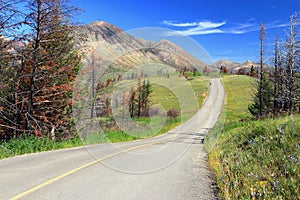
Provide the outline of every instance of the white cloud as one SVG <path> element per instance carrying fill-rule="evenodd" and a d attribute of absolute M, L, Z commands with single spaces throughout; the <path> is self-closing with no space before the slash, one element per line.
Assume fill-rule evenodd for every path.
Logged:
<path fill-rule="evenodd" d="M 204 30 L 208 29 L 212 29 L 220 27 L 226 24 L 226 22 L 215 23 L 208 21 L 202 21 L 204 22 L 199 22 L 198 24 L 198 28 Z"/>
<path fill-rule="evenodd" d="M 177 23 L 172 21 L 164 20 L 162 23 L 169 26 L 180 27 L 184 27 L 197 26 L 198 23 L 196 22 L 182 23 Z"/>
<path fill-rule="evenodd" d="M 182 31 L 170 31 L 166 33 L 167 36 L 178 35 L 190 36 L 197 35 L 205 35 L 209 34 L 222 33 L 222 30 L 216 29 L 206 30 L 194 28 L 195 29 L 190 29 Z"/>
<path fill-rule="evenodd" d="M 190 35 L 201 35 L 218 33 L 222 33 L 223 31 L 218 28 L 226 24 L 226 22 L 220 22 L 216 23 L 209 21 L 194 22 L 182 23 L 175 23 L 171 21 L 163 21 L 163 23 L 170 26 L 179 27 L 192 27 L 185 30 L 171 31 L 168 32 L 167 35 Z"/>
<path fill-rule="evenodd" d="M 244 34 L 249 32 L 258 31 L 259 29 L 259 25 L 254 23 L 254 18 L 249 20 L 245 23 L 231 23 L 229 24 L 224 21 L 222 22 L 203 21 L 195 22 L 190 22 L 180 23 L 172 21 L 166 21 L 168 20 L 163 21 L 163 24 L 170 26 L 176 27 L 181 30 L 179 30 L 169 31 L 165 34 L 169 36 L 174 35 L 180 35 L 191 36 L 196 35 L 219 34 Z M 269 29 L 286 27 L 289 24 L 282 24 L 277 21 L 273 21 L 273 22 L 266 24 L 265 25 L 266 29 Z"/>

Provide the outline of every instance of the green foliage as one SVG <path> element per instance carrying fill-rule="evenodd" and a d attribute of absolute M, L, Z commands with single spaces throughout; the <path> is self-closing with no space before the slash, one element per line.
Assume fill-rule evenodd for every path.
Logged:
<path fill-rule="evenodd" d="M 256 92 L 254 98 L 254 102 L 248 108 L 249 112 L 256 118 L 259 118 L 267 116 L 273 111 L 273 97 L 274 99 L 273 92 L 273 87 L 270 80 L 269 79 L 266 72 L 263 73 L 262 82 L 262 91 L 260 95 L 260 88 L 260 85 L 258 81 L 255 88 Z M 262 105 L 260 105 L 260 96 L 261 94 L 262 96 Z M 261 110 L 262 113 L 260 113 L 260 108 Z"/>
<path fill-rule="evenodd" d="M 131 117 L 138 117 L 138 118 L 142 116 L 144 117 L 148 115 L 150 100 L 150 95 L 152 92 L 152 87 L 149 80 L 145 80 L 144 78 L 142 85 L 141 82 L 141 77 L 138 81 L 138 86 L 136 90 L 135 90 L 132 88 L 131 88 L 128 105 L 129 111 Z"/>

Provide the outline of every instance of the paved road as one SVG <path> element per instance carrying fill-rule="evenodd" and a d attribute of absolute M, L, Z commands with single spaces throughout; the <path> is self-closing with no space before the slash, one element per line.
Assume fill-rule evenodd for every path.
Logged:
<path fill-rule="evenodd" d="M 210 94 L 199 112 L 188 121 L 169 133 L 148 139 L 114 144 L 102 144 L 76 148 L 20 156 L 0 161 L 0 199 L 68 199 L 140 199 L 211 199 L 215 198 L 211 187 L 213 183 L 206 162 L 206 157 L 201 140 L 207 129 L 212 128 L 220 112 L 225 94 L 220 79 L 212 79 Z"/>

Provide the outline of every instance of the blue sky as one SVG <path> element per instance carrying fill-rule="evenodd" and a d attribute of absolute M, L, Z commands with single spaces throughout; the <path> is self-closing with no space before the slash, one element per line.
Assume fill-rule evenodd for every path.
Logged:
<path fill-rule="evenodd" d="M 150 0 L 71 0 L 72 4 L 84 9 L 86 11 L 75 18 L 80 22 L 85 23 L 90 23 L 94 21 L 105 21 L 117 26 L 125 31 L 137 28 L 150 27 L 158 27 L 170 29 L 169 35 L 183 34 L 190 37 L 196 41 L 207 51 L 214 61 L 221 59 L 229 59 L 236 62 L 242 62 L 246 60 L 258 61 L 259 50 L 258 31 L 260 22 L 265 22 L 267 35 L 266 36 L 266 46 L 271 51 L 275 35 L 278 33 L 282 40 L 286 39 L 284 33 L 288 30 L 289 16 L 300 10 L 300 0 L 254 0 L 250 1 L 236 0 L 211 0 L 207 1 L 199 0 Z"/>

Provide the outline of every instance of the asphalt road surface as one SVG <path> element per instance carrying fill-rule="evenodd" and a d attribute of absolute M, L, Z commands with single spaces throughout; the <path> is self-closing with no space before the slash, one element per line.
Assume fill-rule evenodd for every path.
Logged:
<path fill-rule="evenodd" d="M 190 120 L 168 133 L 152 138 L 129 142 L 110 144 L 101 144 L 69 149 L 53 151 L 24 155 L 6 159 L 0 161 L 0 199 L 31 199 L 35 200 L 50 199 L 61 199 L 65 200 L 84 199 L 166 199 L 174 200 L 179 199 L 216 199 L 213 191 L 211 174 L 207 167 L 206 153 L 203 148 L 202 139 L 207 130 L 213 127 L 222 108 L 225 92 L 220 79 L 212 79 L 210 93 L 201 109 Z"/>

